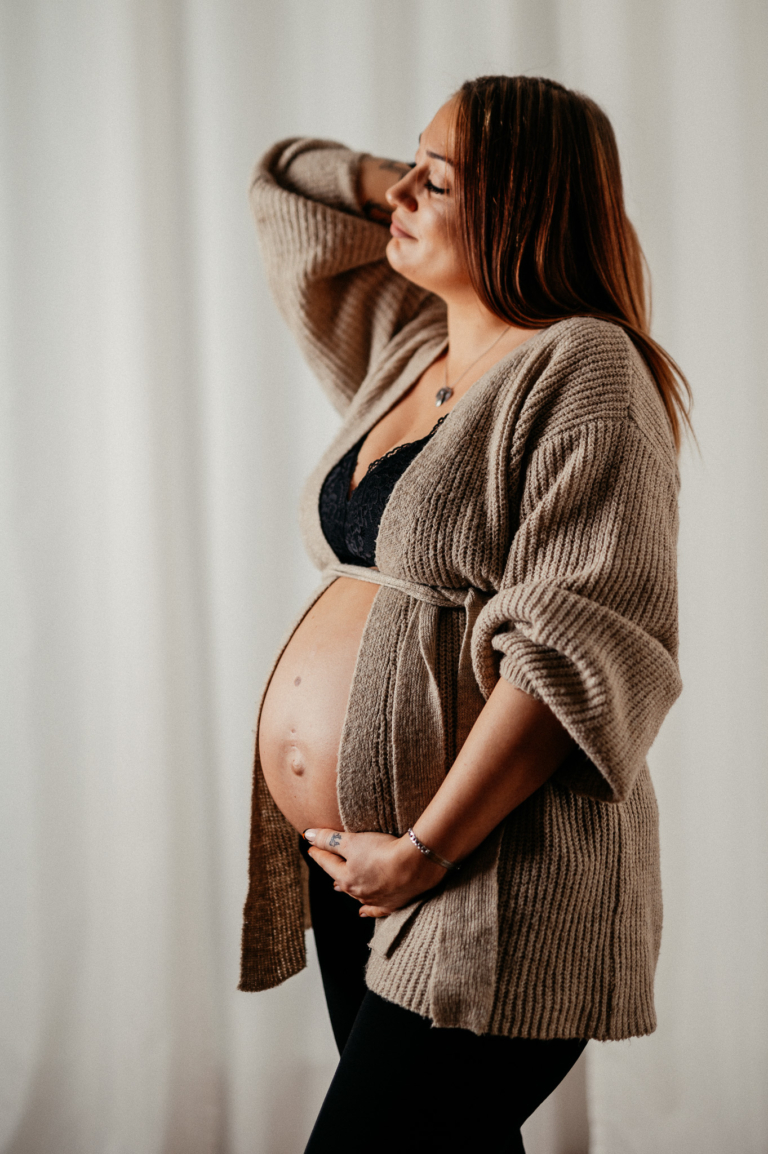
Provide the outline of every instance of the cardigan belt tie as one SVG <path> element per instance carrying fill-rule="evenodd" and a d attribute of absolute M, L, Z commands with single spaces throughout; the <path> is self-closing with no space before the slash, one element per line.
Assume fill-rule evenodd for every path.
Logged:
<path fill-rule="evenodd" d="M 322 575 L 323 579 L 332 575 L 348 577 L 396 589 L 426 604 L 447 608 L 460 607 L 466 605 L 468 598 L 471 593 L 481 596 L 473 587 L 446 588 L 424 584 L 386 574 L 374 568 L 337 562 L 327 566 Z"/>

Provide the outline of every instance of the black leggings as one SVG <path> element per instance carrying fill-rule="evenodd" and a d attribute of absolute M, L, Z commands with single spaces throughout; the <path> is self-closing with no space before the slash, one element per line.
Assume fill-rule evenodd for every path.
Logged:
<path fill-rule="evenodd" d="M 325 1154 L 361 1150 L 369 1154 L 436 1150 L 443 1154 L 464 1154 L 473 1149 L 504 1154 L 525 1154 L 519 1127 L 564 1078 L 587 1044 L 585 1039 L 533 1040 L 490 1035 L 479 1036 L 467 1030 L 433 1028 L 429 1020 L 380 998 L 365 987 L 364 971 L 375 920 L 359 918 L 360 902 L 333 889 L 333 881 L 307 854 L 304 842 L 300 845 L 310 871 L 310 906 L 321 974 L 333 1030 L 341 1058 L 304 1154 Z"/>

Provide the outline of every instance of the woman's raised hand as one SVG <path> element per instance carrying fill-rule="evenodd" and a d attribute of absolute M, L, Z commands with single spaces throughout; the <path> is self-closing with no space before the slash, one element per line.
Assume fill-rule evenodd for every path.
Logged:
<path fill-rule="evenodd" d="M 310 855 L 334 880 L 334 888 L 348 894 L 361 902 L 360 917 L 383 917 L 406 905 L 416 897 L 437 885 L 445 876 L 446 870 L 427 859 L 413 844 L 409 838 L 374 832 L 353 833 L 326 829 L 307 829 L 303 835 L 311 844 Z"/>
<path fill-rule="evenodd" d="M 385 196 L 387 190 L 400 180 L 410 167 L 408 163 L 366 155 L 361 161 L 358 174 L 358 201 L 362 210 L 368 218 L 376 222 L 389 226 L 391 219 L 392 209 L 387 203 Z"/>

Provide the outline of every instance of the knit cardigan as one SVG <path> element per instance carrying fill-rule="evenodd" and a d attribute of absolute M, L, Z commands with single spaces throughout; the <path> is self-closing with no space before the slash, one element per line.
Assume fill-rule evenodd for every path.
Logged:
<path fill-rule="evenodd" d="M 322 580 L 287 636 L 340 573 L 380 584 L 363 631 L 346 713 L 338 758 L 338 800 L 345 830 L 405 833 L 435 794 L 499 676 L 547 704 L 574 739 L 578 749 L 533 795 L 511 812 L 443 884 L 376 923 L 365 978 L 371 991 L 442 1026 L 520 1037 L 621 1039 L 655 1030 L 653 984 L 662 924 L 657 804 L 645 756 L 681 686 L 677 666 L 676 552 L 678 475 L 672 435 L 658 389 L 641 356 L 619 325 L 579 316 L 551 324 L 503 358 L 467 391 L 395 485 L 380 522 L 374 569 L 340 564 L 322 534 L 318 510 L 319 487 L 331 466 L 402 397 L 447 344 L 445 305 L 392 270 L 384 256 L 389 231 L 361 216 L 354 191 L 360 155 L 330 141 L 291 139 L 275 145 L 256 167 L 250 195 L 268 279 L 282 313 L 344 423 L 306 483 L 300 514 L 304 540 Z M 302 881 L 296 833 L 274 804 L 261 774 L 256 737 L 249 888 L 245 909 L 240 989 L 259 990 L 279 984 L 305 966 Z"/>

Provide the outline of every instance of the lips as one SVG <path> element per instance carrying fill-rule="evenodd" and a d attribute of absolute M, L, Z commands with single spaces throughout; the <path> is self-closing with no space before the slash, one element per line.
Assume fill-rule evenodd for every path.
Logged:
<path fill-rule="evenodd" d="M 390 227 L 390 231 L 393 237 L 412 239 L 416 239 L 408 232 L 393 218 Z"/>

